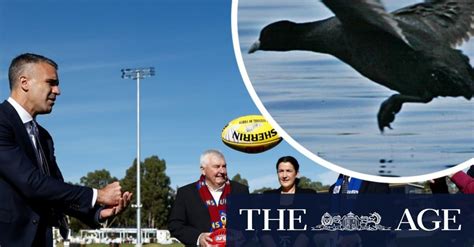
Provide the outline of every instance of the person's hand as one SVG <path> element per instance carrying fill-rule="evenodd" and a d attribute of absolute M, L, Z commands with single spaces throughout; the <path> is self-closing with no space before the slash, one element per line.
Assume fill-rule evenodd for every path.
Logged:
<path fill-rule="evenodd" d="M 119 182 L 114 182 L 110 184 L 109 184 L 103 188 L 98 190 L 97 200 L 96 203 L 99 204 L 106 206 L 115 206 L 119 205 L 120 201 L 122 198 L 121 186 L 120 186 Z"/>
<path fill-rule="evenodd" d="M 108 206 L 104 208 L 100 211 L 100 220 L 103 220 L 112 217 L 116 216 L 122 212 L 127 208 L 131 201 L 131 199 L 133 194 L 127 191 L 122 196 L 119 201 L 118 205 L 114 206 Z"/>
<path fill-rule="evenodd" d="M 205 233 L 201 233 L 198 238 L 199 246 L 206 247 L 210 247 L 212 242 L 209 231 Z"/>

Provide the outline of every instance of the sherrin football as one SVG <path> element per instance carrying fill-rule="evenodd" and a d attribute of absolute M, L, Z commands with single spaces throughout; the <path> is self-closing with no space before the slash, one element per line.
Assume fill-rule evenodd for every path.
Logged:
<path fill-rule="evenodd" d="M 221 136 L 223 143 L 233 149 L 247 153 L 258 153 L 263 152 L 272 148 L 281 142 L 282 138 L 278 134 L 274 128 L 269 124 L 263 116 L 259 115 L 247 115 L 235 119 L 228 123 L 223 129 Z"/>

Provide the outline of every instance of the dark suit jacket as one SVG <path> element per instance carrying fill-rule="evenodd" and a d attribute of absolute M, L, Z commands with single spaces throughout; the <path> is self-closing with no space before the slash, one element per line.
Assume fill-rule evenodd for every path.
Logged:
<path fill-rule="evenodd" d="M 295 194 L 315 194 L 318 193 L 314 190 L 313 189 L 301 188 L 297 186 L 295 189 Z M 264 191 L 263 194 L 281 194 L 282 188 L 281 190 L 281 186 L 280 188 L 272 190 Z"/>
<path fill-rule="evenodd" d="M 61 173 L 56 163 L 52 138 L 44 128 L 38 125 L 40 139 L 51 174 L 51 176 L 42 175 L 36 158 L 34 147 L 19 116 L 11 104 L 6 101 L 0 105 L 0 246 L 4 247 L 11 246 L 32 246 L 35 236 L 41 236 L 42 242 L 34 245 L 47 246 L 52 246 L 51 225 L 58 222 L 54 214 L 66 213 L 79 218 L 89 225 L 97 225 L 95 219 L 98 208 L 91 209 L 93 193 L 91 188 L 76 186 L 64 183 Z"/>
<path fill-rule="evenodd" d="M 177 190 L 176 198 L 170 215 L 168 227 L 171 235 L 177 238 L 184 244 L 188 246 L 196 246 L 197 240 L 200 234 L 204 232 L 209 232 L 211 228 L 211 221 L 208 210 L 205 204 L 201 199 L 196 186 L 196 182 L 194 182 L 185 186 L 181 187 Z M 241 184 L 230 180 L 231 189 L 230 194 L 249 194 L 249 190 L 247 186 Z"/>
<path fill-rule="evenodd" d="M 389 184 L 385 183 L 380 183 L 367 181 L 363 180 L 360 188 L 359 189 L 359 194 L 386 194 L 390 193 L 390 191 Z M 335 186 L 335 184 L 332 184 L 329 189 L 329 193 L 332 194 Z"/>

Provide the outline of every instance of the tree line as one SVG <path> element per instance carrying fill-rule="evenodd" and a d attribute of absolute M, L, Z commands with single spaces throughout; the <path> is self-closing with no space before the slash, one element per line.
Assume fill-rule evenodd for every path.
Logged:
<path fill-rule="evenodd" d="M 140 166 L 141 180 L 141 227 L 150 228 L 167 229 L 167 220 L 173 204 L 176 192 L 170 185 L 172 180 L 166 175 L 166 161 L 155 155 L 144 159 Z M 136 205 L 136 159 L 127 170 L 124 178 L 120 179 L 111 176 L 110 172 L 106 169 L 96 170 L 92 172 L 88 172 L 85 176 L 81 177 L 79 184 L 90 187 L 100 188 L 114 181 L 120 181 L 123 191 L 129 191 L 134 193 L 132 201 L 132 205 Z M 104 223 L 106 227 L 136 227 L 136 209 L 131 207 L 122 214 L 115 218 Z M 330 187 L 321 183 L 312 181 L 306 177 L 301 177 L 299 187 L 315 189 L 317 191 L 326 190 Z M 89 227 L 74 218 L 70 218 L 70 226 L 72 231 L 77 232 L 81 229 L 88 229 Z M 239 182 L 248 186 L 248 181 L 238 173 L 230 179 Z M 263 187 L 253 191 L 253 193 L 262 193 L 263 191 L 273 189 L 269 187 Z"/>

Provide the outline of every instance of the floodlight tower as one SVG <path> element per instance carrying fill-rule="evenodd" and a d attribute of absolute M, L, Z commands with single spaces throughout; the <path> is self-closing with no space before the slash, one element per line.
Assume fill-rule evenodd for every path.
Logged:
<path fill-rule="evenodd" d="M 136 246 L 140 247 L 142 246 L 141 231 L 141 206 L 142 208 L 141 200 L 140 187 L 141 183 L 140 179 L 141 175 L 140 170 L 140 112 L 140 79 L 153 76 L 155 75 L 155 70 L 153 66 L 148 68 L 129 68 L 121 70 L 123 79 L 131 79 L 136 80 L 137 90 L 137 94 L 136 98 L 137 102 L 137 113 L 136 117 L 137 131 L 137 157 L 136 161 L 137 165 L 136 176 L 136 191 L 137 205 L 131 205 L 137 207 L 137 239 Z"/>

